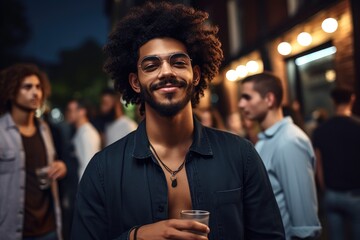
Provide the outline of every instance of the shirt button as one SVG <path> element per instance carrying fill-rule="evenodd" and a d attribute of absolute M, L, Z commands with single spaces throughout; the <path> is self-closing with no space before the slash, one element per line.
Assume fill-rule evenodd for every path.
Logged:
<path fill-rule="evenodd" d="M 159 205 L 158 208 L 158 212 L 164 212 L 164 206 L 163 205 Z"/>

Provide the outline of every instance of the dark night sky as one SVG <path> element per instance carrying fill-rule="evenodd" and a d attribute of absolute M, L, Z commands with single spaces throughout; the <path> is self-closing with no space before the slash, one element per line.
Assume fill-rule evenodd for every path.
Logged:
<path fill-rule="evenodd" d="M 31 30 L 31 34 L 30 38 L 22 50 L 22 56 L 34 57 L 46 62 L 56 63 L 59 51 L 76 48 L 80 46 L 85 40 L 90 38 L 95 40 L 100 46 L 104 45 L 107 37 L 109 28 L 108 20 L 104 12 L 104 1 L 100 0 L 30 0 L 21 0 L 25 7 L 26 17 Z"/>

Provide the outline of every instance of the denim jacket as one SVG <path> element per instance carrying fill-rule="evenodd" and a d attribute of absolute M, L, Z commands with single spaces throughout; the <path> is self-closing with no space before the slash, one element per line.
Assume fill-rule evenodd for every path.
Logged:
<path fill-rule="evenodd" d="M 25 181 L 26 177 L 25 164 L 25 154 L 20 133 L 10 114 L 6 112 L 0 119 L 0 238 L 8 240 L 18 240 L 22 239 L 22 233 L 24 214 L 25 192 Z M 50 164 L 54 160 L 55 152 L 49 127 L 43 122 L 38 120 L 39 127 L 47 152 L 47 160 Z M 60 206 L 57 183 L 54 181 L 51 187 L 54 203 L 55 212 L 58 236 L 61 240 L 61 223 Z"/>
<path fill-rule="evenodd" d="M 210 211 L 209 234 L 209 239 L 214 240 L 270 239 L 284 239 L 284 232 L 279 210 L 266 171 L 260 158 L 251 144 L 247 141 L 235 135 L 210 128 L 204 127 L 195 119 L 195 126 L 193 142 L 186 157 L 186 172 L 188 178 L 193 209 L 200 209 Z M 95 155 L 89 164 L 80 183 L 77 197 L 72 230 L 72 239 L 118 239 L 124 240 L 128 239 L 129 230 L 133 227 L 168 219 L 168 191 L 164 173 L 150 151 L 148 138 L 146 134 L 146 124 L 144 120 L 136 130 Z"/>

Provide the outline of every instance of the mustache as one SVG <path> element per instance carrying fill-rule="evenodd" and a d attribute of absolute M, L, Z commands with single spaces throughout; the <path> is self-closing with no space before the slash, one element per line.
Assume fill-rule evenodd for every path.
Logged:
<path fill-rule="evenodd" d="M 166 86 L 166 85 L 170 85 L 174 87 L 183 87 L 187 86 L 187 82 L 182 80 L 178 80 L 174 78 L 170 78 L 168 79 L 162 80 L 151 85 L 150 88 L 151 91 L 154 91 Z"/>

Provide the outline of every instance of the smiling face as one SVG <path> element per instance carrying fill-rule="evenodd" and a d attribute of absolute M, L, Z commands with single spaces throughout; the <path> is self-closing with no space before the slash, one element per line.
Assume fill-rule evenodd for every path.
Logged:
<path fill-rule="evenodd" d="M 23 111 L 30 112 L 34 111 L 40 107 L 42 103 L 43 97 L 43 92 L 41 86 L 41 84 L 39 78 L 35 75 L 31 75 L 26 77 L 25 77 L 20 86 L 18 92 L 15 97 L 13 104 L 14 109 L 15 108 L 20 109 Z"/>
<path fill-rule="evenodd" d="M 200 72 L 198 67 L 192 67 L 190 59 L 186 57 L 187 53 L 185 45 L 175 39 L 167 38 L 157 38 L 149 41 L 140 47 L 139 51 L 138 72 L 130 74 L 129 79 L 132 88 L 138 93 L 140 93 L 141 98 L 145 103 L 146 108 L 150 107 L 163 116 L 173 116 L 190 104 L 194 89 L 200 79 Z"/>
<path fill-rule="evenodd" d="M 247 82 L 242 84 L 242 88 L 240 98 L 239 104 L 238 105 L 244 117 L 244 118 L 261 122 L 264 120 L 268 112 L 269 108 L 269 100 L 267 96 L 263 97 L 260 94 L 260 93 L 254 90 L 254 83 L 252 82 Z"/>

